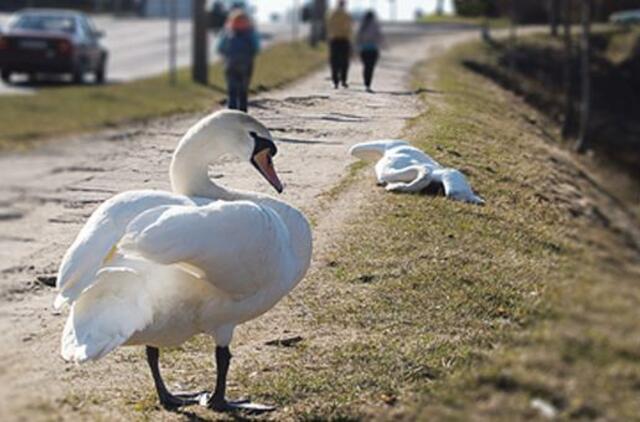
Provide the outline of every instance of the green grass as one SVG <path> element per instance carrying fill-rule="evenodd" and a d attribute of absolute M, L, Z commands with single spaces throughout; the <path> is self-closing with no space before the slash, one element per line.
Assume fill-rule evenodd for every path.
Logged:
<path fill-rule="evenodd" d="M 16 148 L 28 146 L 31 141 L 46 137 L 115 126 L 124 123 L 172 114 L 205 110 L 213 107 L 225 97 L 225 88 L 222 64 L 213 64 L 210 69 L 210 86 L 199 85 L 190 81 L 190 69 L 181 69 L 178 74 L 177 85 L 169 85 L 167 75 L 158 76 L 128 83 L 99 86 L 67 87 L 40 89 L 36 95 L 18 96 L 3 96 L 0 100 L 0 148 Z M 278 87 L 308 73 L 318 67 L 325 60 L 325 50 L 313 49 L 302 43 L 287 43 L 271 47 L 258 56 L 251 88 L 253 92 Z"/>
<path fill-rule="evenodd" d="M 605 55 L 612 63 L 619 64 L 631 59 L 638 54 L 637 48 L 640 42 L 640 28 L 636 27 L 633 27 L 628 30 L 610 30 L 610 38 Z"/>
<path fill-rule="evenodd" d="M 473 26 L 481 26 L 485 24 L 485 18 L 481 17 L 467 17 L 455 15 L 427 15 L 420 20 L 425 23 L 459 24 Z M 500 29 L 509 27 L 510 23 L 508 18 L 489 18 L 488 20 L 490 28 Z"/>
<path fill-rule="evenodd" d="M 561 418 L 616 420 L 633 420 L 640 412 L 640 339 L 636 334 L 640 302 L 638 252 L 624 246 L 618 236 L 592 218 L 600 204 L 595 193 L 600 189 L 587 182 L 572 162 L 553 150 L 530 118 L 539 116 L 512 96 L 461 65 L 461 61 L 478 47 L 470 44 L 415 70 L 415 84 L 432 88 L 438 94 L 424 94 L 427 110 L 407 126 L 404 136 L 442 162 L 462 169 L 488 204 L 482 208 L 435 197 L 390 194 L 373 184 L 370 166 L 355 165 L 326 199 L 340 202 L 355 189 L 373 190 L 365 209 L 354 218 L 318 270 L 309 276 L 288 301 L 293 329 L 305 338 L 292 348 L 261 348 L 243 365 L 232 365 L 230 395 L 249 394 L 253 399 L 281 406 L 273 420 L 350 420 L 373 419 L 428 420 L 520 420 L 539 416 L 530 403 L 537 398 L 554 406 Z M 189 377 L 187 387 L 206 385 L 211 379 L 211 342 L 199 336 L 183 348 L 191 354 L 166 352 L 163 359 L 169 383 Z M 160 410 L 154 403 L 152 387 L 146 383 L 134 398 L 126 387 L 126 402 L 114 404 L 121 412 L 137 419 L 180 418 Z M 220 416 L 193 406 L 194 418 L 214 419 Z"/>
<path fill-rule="evenodd" d="M 586 218 L 572 219 L 565 205 L 568 199 L 553 189 L 559 183 L 576 183 L 579 191 L 587 188 L 574 179 L 570 163 L 557 165 L 542 138 L 521 115 L 532 112 L 499 89 L 463 68 L 458 60 L 471 48 L 457 50 L 432 67 L 416 71 L 417 83 L 432 85 L 444 94 L 442 102 L 428 96 L 429 110 L 410 124 L 405 136 L 446 164 L 462 168 L 488 203 L 485 207 L 466 205 L 441 198 L 387 194 L 378 188 L 369 206 L 353 222 L 323 267 L 306 280 L 300 298 L 312 315 L 305 320 L 309 339 L 278 361 L 269 361 L 269 371 L 238 381 L 256 396 L 284 407 L 279 417 L 309 420 L 401 417 L 428 420 L 450 417 L 464 420 L 475 415 L 508 420 L 536 416 L 530 400 L 540 399 L 552 404 L 562 416 L 584 418 L 595 416 L 624 419 L 636 416 L 640 410 L 636 397 L 640 382 L 639 337 L 626 334 L 634 332 L 640 295 L 637 288 L 637 276 L 627 264 L 633 263 L 633 257 L 619 258 L 623 269 L 612 274 L 608 259 L 625 250 L 616 237 Z M 594 238 L 602 245 L 602 253 L 594 252 Z M 361 188 L 376 189 L 370 179 Z"/>
<path fill-rule="evenodd" d="M 592 161 L 599 163 L 595 170 L 611 180 L 608 187 L 615 195 L 625 199 L 640 217 L 640 201 L 637 185 L 640 180 L 640 139 L 637 135 L 640 130 L 640 111 L 635 94 L 640 83 L 639 73 L 640 57 L 637 53 L 637 48 L 640 43 L 640 30 L 605 26 L 593 32 L 591 58 L 591 99 L 589 143 L 593 150 Z M 515 92 L 528 103 L 539 110 L 549 119 L 561 126 L 565 121 L 566 104 L 564 75 L 565 53 L 562 37 L 554 38 L 546 34 L 518 38 L 516 53 L 512 55 L 506 45 L 478 43 L 473 51 L 465 52 L 465 63 L 469 67 Z M 577 136 L 579 119 L 579 94 L 574 101 L 574 123 L 569 128 L 566 146 L 573 145 Z M 576 47 L 573 59 L 572 78 L 575 88 L 579 91 L 579 55 Z M 575 33 L 575 46 L 579 45 L 579 34 Z M 548 128 L 551 133 L 555 130 L 553 125 Z M 512 56 L 514 67 L 510 66 Z"/>

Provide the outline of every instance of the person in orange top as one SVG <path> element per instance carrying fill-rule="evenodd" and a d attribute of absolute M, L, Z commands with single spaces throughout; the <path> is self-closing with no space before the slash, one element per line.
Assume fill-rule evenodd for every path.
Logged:
<path fill-rule="evenodd" d="M 329 15 L 327 19 L 327 29 L 330 52 L 329 56 L 333 83 L 335 88 L 341 83 L 343 87 L 348 88 L 347 82 L 351 49 L 352 27 L 352 18 L 346 10 L 346 0 L 340 0 L 337 6 Z"/>
<path fill-rule="evenodd" d="M 259 38 L 251 20 L 243 10 L 237 8 L 229 14 L 224 30 L 221 34 L 217 50 L 224 57 L 225 72 L 228 94 L 228 108 L 241 110 L 246 112 L 248 108 L 248 91 L 252 75 L 254 59 L 260 48 Z"/>

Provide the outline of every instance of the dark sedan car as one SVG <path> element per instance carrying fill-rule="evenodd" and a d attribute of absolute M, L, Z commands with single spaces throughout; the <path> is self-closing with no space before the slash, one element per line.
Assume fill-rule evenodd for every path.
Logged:
<path fill-rule="evenodd" d="M 0 77 L 8 84 L 13 73 L 25 73 L 31 76 L 44 73 L 55 74 L 71 74 L 74 82 L 79 83 L 83 82 L 85 73 L 94 72 L 96 82 L 103 83 L 106 77 L 107 51 L 99 42 L 103 34 L 96 30 L 90 19 L 85 15 L 76 11 L 36 9 L 28 9 L 15 13 L 0 36 Z"/>

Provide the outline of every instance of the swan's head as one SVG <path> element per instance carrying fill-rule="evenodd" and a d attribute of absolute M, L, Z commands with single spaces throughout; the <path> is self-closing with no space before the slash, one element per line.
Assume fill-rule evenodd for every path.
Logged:
<path fill-rule="evenodd" d="M 221 110 L 204 119 L 201 123 L 192 129 L 194 137 L 203 137 L 208 140 L 214 139 L 219 153 L 228 153 L 251 163 L 258 171 L 280 194 L 283 190 L 283 186 L 273 166 L 273 158 L 277 153 L 277 148 L 268 129 L 256 119 L 244 112 L 232 110 Z M 208 154 L 207 150 L 201 153 Z"/>

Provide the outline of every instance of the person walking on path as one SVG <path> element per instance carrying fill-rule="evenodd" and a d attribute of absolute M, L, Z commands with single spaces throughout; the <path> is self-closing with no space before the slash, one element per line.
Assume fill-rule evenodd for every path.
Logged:
<path fill-rule="evenodd" d="M 356 38 L 356 42 L 363 65 L 363 76 L 364 82 L 367 92 L 373 92 L 371 85 L 375 66 L 379 58 L 379 54 L 380 46 L 383 42 L 383 38 L 380 26 L 374 12 L 371 10 L 365 14 L 358 31 Z"/>
<path fill-rule="evenodd" d="M 248 112 L 248 92 L 253 71 L 254 59 L 260 48 L 259 37 L 249 16 L 242 9 L 235 9 L 229 14 L 223 32 L 221 33 L 217 49 L 224 59 L 224 66 L 228 95 L 228 108 Z"/>
<path fill-rule="evenodd" d="M 330 13 L 327 19 L 327 28 L 330 50 L 329 55 L 332 79 L 336 90 L 340 82 L 344 88 L 348 87 L 347 81 L 351 48 L 352 26 L 352 18 L 346 10 L 346 0 L 339 0 L 337 7 Z"/>

